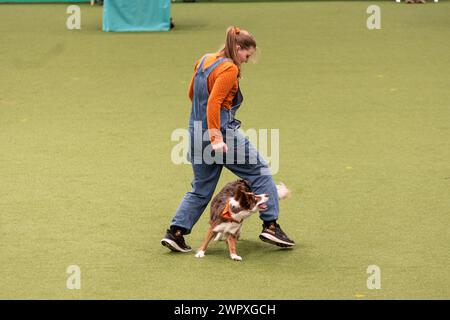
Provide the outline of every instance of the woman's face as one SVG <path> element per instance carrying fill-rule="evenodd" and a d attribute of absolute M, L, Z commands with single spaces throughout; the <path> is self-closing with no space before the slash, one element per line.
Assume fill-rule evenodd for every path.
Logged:
<path fill-rule="evenodd" d="M 257 48 L 252 47 L 248 49 L 243 49 L 239 46 L 237 46 L 237 52 L 240 63 L 247 63 L 250 57 L 255 53 L 256 49 Z"/>

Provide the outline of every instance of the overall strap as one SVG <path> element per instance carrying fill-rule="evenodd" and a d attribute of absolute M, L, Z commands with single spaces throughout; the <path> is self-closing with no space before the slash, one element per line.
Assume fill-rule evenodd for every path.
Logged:
<path fill-rule="evenodd" d="M 226 58 L 222 58 L 216 61 L 210 66 L 206 69 L 204 71 L 206 75 L 206 76 L 210 76 L 209 75 L 217 66 L 226 61 L 230 61 L 230 59 Z"/>
<path fill-rule="evenodd" d="M 200 64 L 197 69 L 197 74 L 203 72 L 204 72 L 203 68 L 205 60 L 207 59 L 205 58 L 209 55 L 204 55 L 202 59 Z"/>
<path fill-rule="evenodd" d="M 204 66 L 205 61 L 207 56 L 209 56 L 208 54 L 204 56 L 203 57 L 197 69 L 197 74 L 201 73 L 208 77 L 211 72 L 220 64 L 226 61 L 231 61 L 230 59 L 226 58 L 221 58 L 213 63 L 212 65 L 205 69 Z"/>

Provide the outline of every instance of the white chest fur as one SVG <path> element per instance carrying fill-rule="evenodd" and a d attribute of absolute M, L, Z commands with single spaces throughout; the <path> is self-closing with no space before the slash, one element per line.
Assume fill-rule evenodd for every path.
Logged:
<path fill-rule="evenodd" d="M 233 222 L 222 222 L 213 229 L 214 232 L 219 233 L 224 235 L 229 234 L 233 234 L 231 235 L 237 236 L 242 226 L 242 224 L 241 223 Z"/>

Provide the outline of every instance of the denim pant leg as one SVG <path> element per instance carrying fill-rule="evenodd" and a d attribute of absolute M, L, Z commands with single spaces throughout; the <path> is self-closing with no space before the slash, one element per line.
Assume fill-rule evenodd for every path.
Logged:
<path fill-rule="evenodd" d="M 241 178 L 249 181 L 253 192 L 256 194 L 268 193 L 269 199 L 267 203 L 268 209 L 260 212 L 260 218 L 265 221 L 275 220 L 278 219 L 279 211 L 278 193 L 267 162 L 259 153 L 256 149 L 244 136 L 240 131 L 236 130 L 234 134 L 234 143 L 233 148 L 235 155 L 234 161 L 230 161 L 229 157 L 225 162 L 225 167 Z M 227 144 L 230 148 L 232 144 L 228 141 L 230 137 L 228 136 Z"/>
<path fill-rule="evenodd" d="M 192 190 L 186 193 L 178 208 L 174 217 L 171 222 L 171 226 L 176 226 L 184 228 L 187 230 L 186 234 L 190 233 L 192 228 L 204 211 L 212 197 L 220 176 L 222 169 L 222 165 L 214 164 L 206 164 L 192 164 L 194 175 L 191 185 L 192 185 Z"/>

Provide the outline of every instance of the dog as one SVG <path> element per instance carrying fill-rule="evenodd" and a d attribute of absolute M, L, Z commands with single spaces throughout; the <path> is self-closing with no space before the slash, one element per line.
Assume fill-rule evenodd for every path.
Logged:
<path fill-rule="evenodd" d="M 211 204 L 210 217 L 210 225 L 205 238 L 198 250 L 195 256 L 199 258 L 205 257 L 205 252 L 210 241 L 215 237 L 215 242 L 224 236 L 227 242 L 231 260 L 240 261 L 243 259 L 236 253 L 236 244 L 241 232 L 243 221 L 260 210 L 266 210 L 269 198 L 268 194 L 262 194 L 256 195 L 252 193 L 249 183 L 244 180 L 239 180 L 229 183 L 214 197 Z M 279 184 L 277 188 L 279 198 L 283 199 L 290 196 L 290 192 L 284 184 Z"/>

